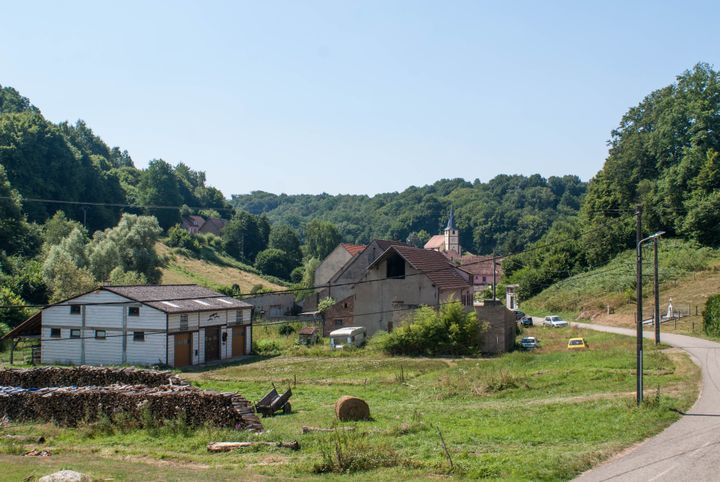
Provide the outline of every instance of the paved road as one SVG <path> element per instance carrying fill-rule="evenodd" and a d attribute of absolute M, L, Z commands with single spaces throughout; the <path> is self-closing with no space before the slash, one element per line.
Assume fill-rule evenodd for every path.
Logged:
<path fill-rule="evenodd" d="M 702 386 L 700 396 L 694 406 L 675 423 L 663 432 L 628 451 L 581 475 L 575 480 L 584 481 L 698 481 L 716 481 L 720 479 L 720 343 L 682 335 L 662 334 L 661 341 L 684 350 L 691 354 L 702 369 Z M 635 330 L 598 325 L 573 323 L 573 326 L 589 328 L 595 330 L 635 336 Z M 654 338 L 653 333 L 647 331 L 646 338 Z"/>

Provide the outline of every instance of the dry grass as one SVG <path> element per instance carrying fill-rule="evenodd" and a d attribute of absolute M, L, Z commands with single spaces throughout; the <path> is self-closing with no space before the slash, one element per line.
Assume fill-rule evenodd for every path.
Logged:
<path fill-rule="evenodd" d="M 162 284 L 176 284 L 195 283 L 210 287 L 216 287 L 220 285 L 228 285 L 239 284 L 242 293 L 249 293 L 253 286 L 260 284 L 265 288 L 280 291 L 283 287 L 273 283 L 255 274 L 247 272 L 235 267 L 216 264 L 211 263 L 205 260 L 191 258 L 181 255 L 173 255 L 168 247 L 159 242 L 156 246 L 157 254 L 175 256 L 162 271 Z"/>

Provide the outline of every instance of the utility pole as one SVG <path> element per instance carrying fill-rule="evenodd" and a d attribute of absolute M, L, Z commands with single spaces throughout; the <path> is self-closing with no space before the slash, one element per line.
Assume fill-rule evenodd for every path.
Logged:
<path fill-rule="evenodd" d="M 496 299 L 496 257 L 494 253 L 493 252 L 492 262 L 493 274 L 492 291 L 493 301 L 497 300 Z"/>
<path fill-rule="evenodd" d="M 82 206 L 81 208 L 83 212 L 83 225 L 86 229 L 87 227 L 87 220 L 86 222 L 87 214 L 87 206 Z"/>
<path fill-rule="evenodd" d="M 637 328 L 636 341 L 637 345 L 636 374 L 636 395 L 637 405 L 641 406 L 643 399 L 643 302 L 642 275 L 642 206 L 638 204 L 635 212 L 636 216 L 636 295 L 637 311 L 636 316 Z"/>
<path fill-rule="evenodd" d="M 659 240 L 657 236 L 654 239 L 654 299 L 655 339 L 655 343 L 656 345 L 660 344 L 660 307 L 659 284 L 659 265 L 658 260 Z"/>

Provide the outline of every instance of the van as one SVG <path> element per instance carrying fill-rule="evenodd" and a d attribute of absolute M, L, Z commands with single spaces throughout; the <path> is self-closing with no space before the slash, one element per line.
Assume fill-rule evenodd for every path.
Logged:
<path fill-rule="evenodd" d="M 367 336 L 365 327 L 345 327 L 333 331 L 329 334 L 331 350 L 342 349 L 343 347 L 351 345 L 357 347 L 361 346 L 365 343 Z"/>

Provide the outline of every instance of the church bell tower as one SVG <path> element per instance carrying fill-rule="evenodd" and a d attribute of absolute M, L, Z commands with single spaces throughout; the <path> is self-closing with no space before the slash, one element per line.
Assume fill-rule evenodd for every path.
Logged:
<path fill-rule="evenodd" d="M 454 214 L 454 209 L 451 205 L 450 213 L 447 225 L 444 231 L 444 236 L 445 242 L 444 244 L 445 252 L 455 252 L 458 256 L 461 254 L 461 250 L 459 242 L 459 234 L 457 229 L 455 225 Z"/>

